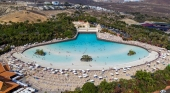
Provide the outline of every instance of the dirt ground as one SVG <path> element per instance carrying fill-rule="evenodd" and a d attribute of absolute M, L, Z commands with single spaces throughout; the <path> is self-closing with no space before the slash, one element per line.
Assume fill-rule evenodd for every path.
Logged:
<path fill-rule="evenodd" d="M 61 13 L 69 13 L 70 14 L 74 12 L 76 10 L 70 9 L 66 10 L 53 10 L 43 11 L 39 11 L 39 12 L 44 14 L 49 17 L 49 16 L 54 15 Z"/>
<path fill-rule="evenodd" d="M 134 24 L 138 24 L 139 23 L 131 19 L 126 18 L 119 21 L 124 21 L 125 23 L 130 25 Z"/>
<path fill-rule="evenodd" d="M 37 19 L 41 19 L 41 21 L 43 21 L 47 20 L 47 17 L 36 13 L 25 11 L 19 11 L 11 13 L 5 15 L 1 17 L 0 18 L 0 22 L 10 22 L 8 21 L 17 22 L 23 22 L 27 20 L 29 20 L 29 22 L 37 22 Z"/>

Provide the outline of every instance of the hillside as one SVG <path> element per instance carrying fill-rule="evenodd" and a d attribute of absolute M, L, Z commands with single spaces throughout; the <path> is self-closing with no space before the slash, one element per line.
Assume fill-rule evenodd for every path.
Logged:
<path fill-rule="evenodd" d="M 110 3 L 123 2 L 123 1 L 127 1 L 127 0 L 57 0 L 61 2 L 81 3 L 81 4 L 95 4 L 96 2 L 93 1 L 97 1 L 97 2 L 100 2 L 101 1 L 102 3 L 105 1 L 106 1 L 107 4 L 109 1 Z M 152 3 L 152 4 L 164 4 L 164 5 L 169 5 L 170 4 L 170 0 L 142 0 L 145 3 L 146 2 L 146 3 Z M 50 1 L 50 0 L 47 1 Z M 51 1 L 52 1 L 52 0 Z"/>
<path fill-rule="evenodd" d="M 156 4 L 160 4 L 169 5 L 170 4 L 170 0 L 146 0 L 144 1 L 149 3 Z"/>
<path fill-rule="evenodd" d="M 23 22 L 27 20 L 30 22 L 37 22 L 38 19 L 41 19 L 41 21 L 46 21 L 47 19 L 47 17 L 36 13 L 25 11 L 18 11 L 16 12 L 10 13 L 5 15 L 5 16 L 0 17 L 0 22 L 10 22 L 8 21 L 17 22 Z"/>
<path fill-rule="evenodd" d="M 135 2 L 119 3 L 114 3 L 118 1 L 121 2 L 124 0 L 110 0 L 110 3 L 106 2 L 107 3 L 101 2 L 94 2 L 94 0 L 59 0 L 57 1 L 63 2 L 67 2 L 79 4 L 85 4 L 89 5 L 98 6 L 108 9 L 122 12 L 139 12 L 143 14 L 146 14 L 152 16 L 170 17 L 170 10 L 169 6 L 170 4 L 170 0 L 145 0 L 141 2 Z M 37 2 L 50 1 L 54 1 L 52 0 L 37 0 Z M 27 0 L 30 1 L 34 1 L 32 0 Z M 100 1 L 102 0 L 97 0 Z"/>

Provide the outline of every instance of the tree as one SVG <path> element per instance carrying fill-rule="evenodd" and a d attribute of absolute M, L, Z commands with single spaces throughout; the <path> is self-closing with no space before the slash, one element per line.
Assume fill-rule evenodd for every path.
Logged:
<path fill-rule="evenodd" d="M 82 88 L 79 87 L 75 88 L 75 89 L 74 93 L 81 93 L 81 89 Z"/>
<path fill-rule="evenodd" d="M 94 60 L 90 57 L 92 56 L 85 55 L 84 54 L 80 60 L 82 61 L 86 61 L 86 62 Z"/>
<path fill-rule="evenodd" d="M 99 86 L 99 92 L 102 93 L 111 93 L 112 90 L 111 89 L 113 88 L 110 83 L 106 82 L 106 80 L 105 80 L 101 82 Z"/>
<path fill-rule="evenodd" d="M 136 52 L 132 50 L 129 50 L 128 54 L 129 56 L 137 54 L 136 53 Z"/>
<path fill-rule="evenodd" d="M 35 53 L 35 54 L 43 56 L 45 55 L 45 52 L 43 50 L 37 49 Z"/>
<path fill-rule="evenodd" d="M 97 91 L 96 87 L 93 83 L 89 82 L 88 82 L 84 84 L 82 88 L 82 93 L 96 93 Z"/>
<path fill-rule="evenodd" d="M 64 36 L 69 38 L 73 37 L 73 33 L 70 31 L 65 31 L 64 34 Z"/>

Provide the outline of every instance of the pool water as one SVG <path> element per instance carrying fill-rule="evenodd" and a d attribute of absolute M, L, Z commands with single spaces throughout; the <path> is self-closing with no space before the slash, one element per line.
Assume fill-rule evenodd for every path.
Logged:
<path fill-rule="evenodd" d="M 101 65 L 111 65 L 122 64 L 138 60 L 145 57 L 149 55 L 149 52 L 146 50 L 140 47 L 129 45 L 113 42 L 101 40 L 97 39 L 97 35 L 94 33 L 79 33 L 76 39 L 74 40 L 61 42 L 47 45 L 40 46 L 32 48 L 31 48 L 23 52 L 23 55 L 32 60 L 42 62 L 48 63 L 65 64 L 81 64 L 85 63 L 80 61 L 80 60 L 83 55 L 88 55 L 92 57 L 93 59 L 91 62 L 91 63 Z M 45 56 L 39 56 L 34 54 L 36 51 L 36 49 L 44 49 L 42 50 L 47 53 L 46 54 Z M 136 52 L 136 54 L 131 56 L 128 56 L 127 54 L 131 49 Z"/>

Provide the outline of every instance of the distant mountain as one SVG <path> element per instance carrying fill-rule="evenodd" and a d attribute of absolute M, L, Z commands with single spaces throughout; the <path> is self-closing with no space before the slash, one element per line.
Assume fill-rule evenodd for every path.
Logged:
<path fill-rule="evenodd" d="M 144 2 L 146 2 L 156 4 L 162 4 L 169 5 L 170 4 L 170 0 L 144 0 Z"/>
<path fill-rule="evenodd" d="M 91 6 L 91 4 L 95 5 L 95 3 L 100 2 L 104 3 L 102 2 L 111 3 L 123 2 L 126 1 L 124 2 L 128 1 L 132 1 L 130 2 L 136 1 L 134 2 L 139 1 L 141 1 L 145 3 L 146 1 L 146 3 L 157 4 L 162 4 L 169 5 L 170 4 L 170 0 L 58 0 L 56 1 L 65 2 L 77 3 L 84 4 L 90 4 Z M 50 1 L 54 1 L 52 0 L 47 0 Z"/>
<path fill-rule="evenodd" d="M 143 14 L 146 14 L 152 16 L 161 16 L 170 17 L 170 0 L 142 0 L 142 2 L 135 2 L 119 3 L 121 2 L 128 1 L 126 0 L 58 0 L 55 1 L 63 2 L 68 2 L 78 4 L 97 6 L 98 6 L 108 9 L 117 11 L 130 13 L 131 12 L 139 12 Z M 56 0 L 54 0 L 35 0 L 40 2 L 47 1 L 54 1 Z M 101 1 L 103 2 L 94 2 L 96 1 Z M 137 1 L 135 0 L 128 0 L 131 1 Z M 26 0 L 29 1 L 33 1 L 31 0 Z M 107 1 L 106 3 L 104 2 L 103 1 Z"/>
<path fill-rule="evenodd" d="M 79 4 L 87 4 L 96 3 L 92 0 L 57 0 L 56 1 L 63 2 L 67 2 Z M 55 0 L 44 0 L 45 1 L 55 1 Z M 42 1 L 42 0 L 38 0 L 38 1 Z"/>

